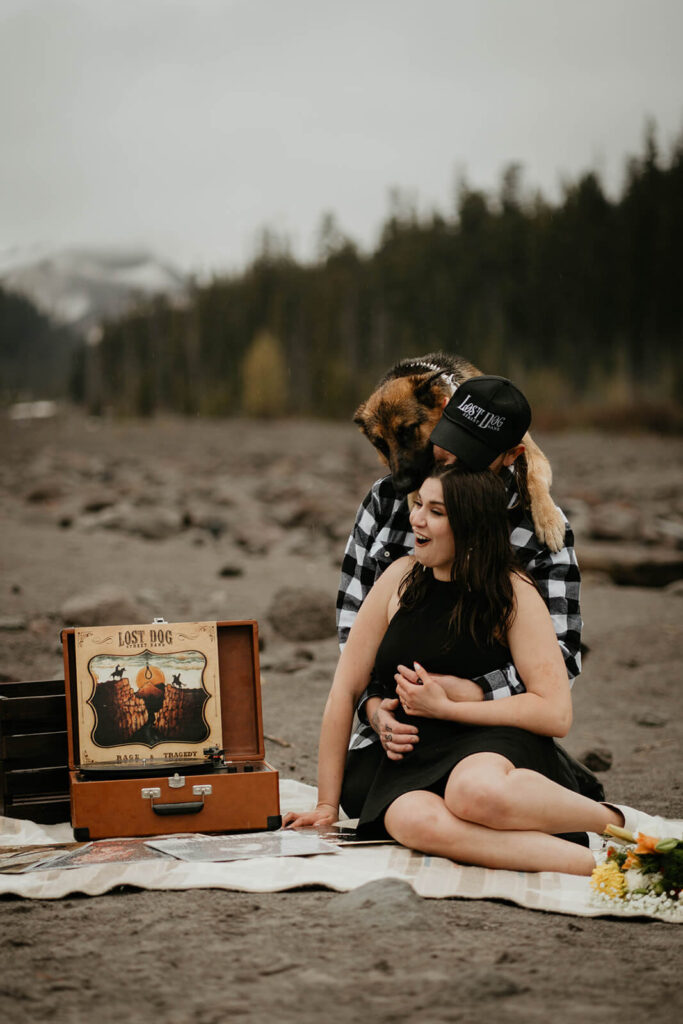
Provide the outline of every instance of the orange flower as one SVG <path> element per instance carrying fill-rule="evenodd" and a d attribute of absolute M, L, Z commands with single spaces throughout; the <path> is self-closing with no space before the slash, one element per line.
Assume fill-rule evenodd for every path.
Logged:
<path fill-rule="evenodd" d="M 652 837 L 644 834 L 645 833 L 638 833 L 638 842 L 634 852 L 638 854 L 656 853 L 656 847 L 660 840 L 656 837 Z"/>
<path fill-rule="evenodd" d="M 626 871 L 632 868 L 640 868 L 640 862 L 634 851 L 630 850 L 627 853 L 626 859 L 623 864 L 621 870 L 625 872 Z"/>

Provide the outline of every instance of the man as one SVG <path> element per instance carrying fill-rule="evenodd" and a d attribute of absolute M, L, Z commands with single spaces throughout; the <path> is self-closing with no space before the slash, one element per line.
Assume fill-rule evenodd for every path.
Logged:
<path fill-rule="evenodd" d="M 526 398 L 508 379 L 482 375 L 465 381 L 453 394 L 431 436 L 435 459 L 446 462 L 460 461 L 473 471 L 489 468 L 503 475 L 509 496 L 510 540 L 522 565 L 532 577 L 548 606 L 571 684 L 580 671 L 581 622 L 579 600 L 580 574 L 573 546 L 573 534 L 566 520 L 565 546 L 555 553 L 537 540 L 524 496 L 526 492 L 523 438 L 530 424 L 531 412 Z M 407 500 L 397 495 L 390 476 L 376 482 L 360 507 L 345 552 L 337 604 L 337 618 L 340 647 L 344 645 L 358 609 L 375 580 L 392 561 L 413 551 L 414 539 L 409 522 Z M 418 727 L 398 722 L 392 713 L 397 701 L 382 700 L 372 680 L 357 707 L 359 724 L 350 742 L 342 801 L 345 812 L 354 818 L 359 812 L 367 788 L 384 749 L 389 757 L 397 760 L 409 753 L 419 738 Z M 524 692 L 524 685 L 511 661 L 505 668 L 470 681 L 448 676 L 439 679 L 452 700 L 497 699 Z M 562 752 L 566 761 L 566 785 L 599 799 L 604 795 L 593 775 Z M 410 682 L 418 681 L 412 672 Z"/>

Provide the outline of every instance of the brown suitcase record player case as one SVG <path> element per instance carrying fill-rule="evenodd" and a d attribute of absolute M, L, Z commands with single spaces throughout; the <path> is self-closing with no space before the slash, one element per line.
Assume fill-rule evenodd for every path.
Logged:
<path fill-rule="evenodd" d="M 95 750 L 96 758 L 82 760 L 84 719 L 77 681 L 77 631 L 72 628 L 63 630 L 71 818 L 77 840 L 197 832 L 242 832 L 280 828 L 278 773 L 265 760 L 260 687 L 257 623 L 253 621 L 215 622 L 220 700 L 220 721 L 215 723 L 221 743 L 195 749 L 190 758 L 156 755 L 155 747 L 162 747 L 158 733 L 143 733 L 156 721 L 168 721 L 167 704 L 187 692 L 179 672 L 170 681 L 155 667 L 157 690 L 166 693 L 137 734 L 150 737 L 149 756 L 119 754 L 127 746 L 118 744 L 118 760 L 107 761 L 107 749 Z M 123 693 L 129 707 L 142 707 L 139 675 L 136 692 L 126 674 L 126 659 L 121 657 L 102 691 Z M 94 737 L 102 726 L 96 709 Z M 98 687 L 97 679 L 89 702 L 91 706 Z M 138 714 L 136 725 L 146 717 L 144 711 Z M 133 627 L 150 633 L 151 626 Z M 157 686 L 160 673 L 165 685 Z M 180 628 L 167 623 L 163 628 Z"/>

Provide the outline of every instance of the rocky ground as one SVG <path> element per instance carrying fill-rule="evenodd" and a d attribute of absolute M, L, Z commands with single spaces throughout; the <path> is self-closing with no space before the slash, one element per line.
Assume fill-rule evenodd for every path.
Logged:
<path fill-rule="evenodd" d="M 0 422 L 0 506 L 2 513 L 0 604 L 0 679 L 61 678 L 61 625 L 148 621 L 157 614 L 171 621 L 256 618 L 259 622 L 267 757 L 284 775 L 314 783 L 318 724 L 336 660 L 333 612 L 341 552 L 358 504 L 378 470 L 374 453 L 350 424 L 169 421 L 110 423 L 63 415 L 47 421 Z M 501 903 L 421 900 L 403 886 L 381 884 L 348 894 L 312 891 L 256 896 L 230 892 L 126 893 L 46 904 L 0 899 L 3 1008 L 13 1022 L 145 1019 L 151 1014 L 167 1022 L 282 1019 L 346 1021 L 355 1016 L 386 1022 L 419 1015 L 429 1021 L 603 1021 L 645 1012 L 651 1021 L 669 1020 L 682 999 L 673 964 L 679 929 L 658 922 L 578 919 L 534 912 Z M 669 816 L 683 817 L 681 679 L 683 588 L 683 440 L 672 438 L 565 433 L 537 436 L 555 468 L 554 496 L 571 517 L 584 574 L 585 669 L 574 689 L 575 723 L 565 745 L 576 755 L 600 752 L 608 797 Z"/>

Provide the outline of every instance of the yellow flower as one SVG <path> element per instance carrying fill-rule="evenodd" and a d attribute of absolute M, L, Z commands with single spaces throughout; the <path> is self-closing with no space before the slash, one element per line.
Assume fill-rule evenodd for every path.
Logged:
<path fill-rule="evenodd" d="M 626 881 L 617 864 L 613 861 L 596 866 L 592 873 L 590 883 L 592 888 L 598 893 L 603 894 L 612 899 L 622 898 L 625 894 L 626 890 Z"/>

